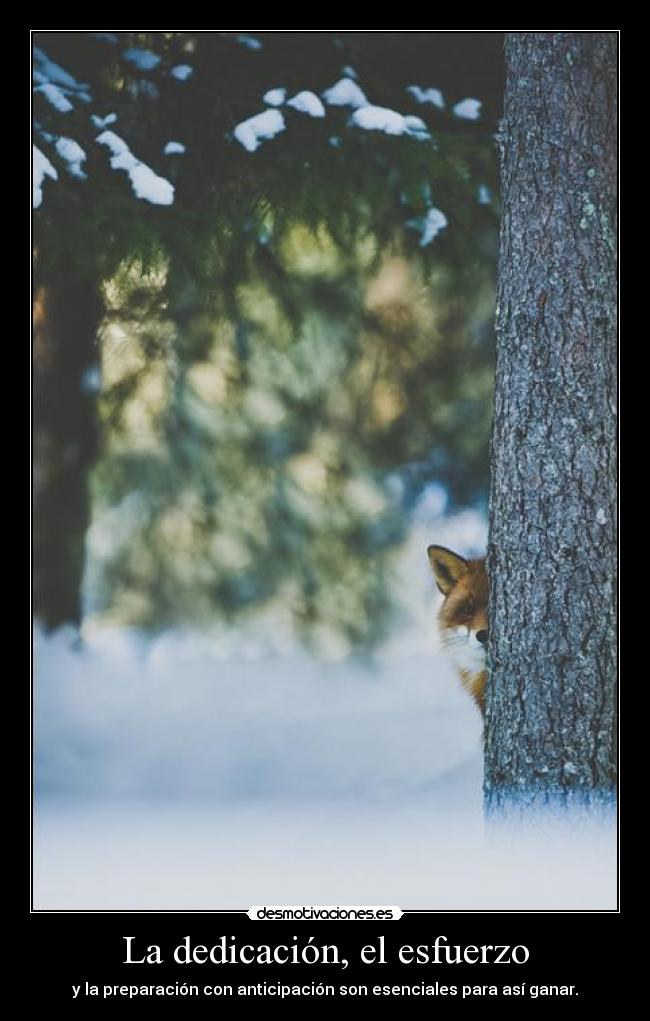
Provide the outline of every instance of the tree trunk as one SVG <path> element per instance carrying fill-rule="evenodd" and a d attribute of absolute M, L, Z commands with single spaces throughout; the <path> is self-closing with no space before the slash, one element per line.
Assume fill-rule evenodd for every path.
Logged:
<path fill-rule="evenodd" d="M 81 585 L 83 572 L 85 535 L 89 520 L 88 474 L 97 453 L 97 432 L 95 402 L 99 381 L 97 335 L 101 314 L 100 290 L 94 282 L 63 269 L 37 282 L 34 294 L 34 489 L 34 615 L 49 629 L 68 623 L 78 624 L 81 619 Z"/>
<path fill-rule="evenodd" d="M 609 802 L 614 796 L 616 781 L 616 312 L 617 35 L 612 32 L 515 32 L 506 38 L 507 78 L 504 119 L 499 133 L 502 180 L 502 216 L 488 561 L 491 620 L 485 738 L 485 796 L 487 812 L 532 804 Z"/>

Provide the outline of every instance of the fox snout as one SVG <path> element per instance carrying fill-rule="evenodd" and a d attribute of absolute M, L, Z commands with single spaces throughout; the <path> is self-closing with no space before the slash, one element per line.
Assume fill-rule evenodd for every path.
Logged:
<path fill-rule="evenodd" d="M 488 606 L 488 581 L 484 559 L 466 559 L 444 547 L 430 546 L 427 551 L 437 587 L 445 597 L 438 616 L 439 631 L 443 645 L 459 674 L 461 682 L 474 698 L 482 712 L 484 707 L 484 693 L 486 677 L 486 650 L 489 632 L 487 612 Z"/>

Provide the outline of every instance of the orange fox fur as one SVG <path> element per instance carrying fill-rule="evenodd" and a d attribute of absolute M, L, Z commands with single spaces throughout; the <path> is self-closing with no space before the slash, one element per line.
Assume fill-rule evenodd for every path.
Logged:
<path fill-rule="evenodd" d="M 483 715 L 486 680 L 485 655 L 488 633 L 488 583 L 485 558 L 475 559 L 466 559 L 441 546 L 431 545 L 427 551 L 437 586 L 445 598 L 438 616 L 438 626 L 443 644 L 459 674 L 463 687 L 472 695 Z"/>

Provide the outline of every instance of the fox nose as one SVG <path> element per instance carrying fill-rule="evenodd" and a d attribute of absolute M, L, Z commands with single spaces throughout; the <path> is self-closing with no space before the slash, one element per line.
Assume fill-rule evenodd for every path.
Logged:
<path fill-rule="evenodd" d="M 484 645 L 487 643 L 488 633 L 487 629 L 477 631 L 476 636 L 477 641 Z"/>

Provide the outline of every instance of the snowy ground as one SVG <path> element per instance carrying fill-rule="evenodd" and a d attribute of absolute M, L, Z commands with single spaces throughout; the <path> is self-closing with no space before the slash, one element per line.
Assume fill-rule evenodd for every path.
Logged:
<path fill-rule="evenodd" d="M 596 825 L 572 837 L 546 833 L 504 840 L 486 836 L 479 812 L 461 811 L 455 799 L 473 798 L 470 781 L 479 782 L 475 762 L 433 786 L 427 795 L 389 800 L 256 799 L 229 803 L 211 800 L 95 802 L 43 800 L 37 814 L 35 866 L 35 905 L 37 909 L 189 910 L 246 909 L 254 904 L 393 904 L 409 909 L 485 910 L 612 909 L 616 907 L 614 837 Z"/>
<path fill-rule="evenodd" d="M 422 549 L 433 539 L 469 553 L 481 543 L 479 519 L 460 516 L 434 528 L 417 523 L 396 575 L 409 605 L 408 624 L 390 640 L 373 668 L 342 662 L 317 663 L 279 637 L 272 617 L 250 634 L 198 636 L 169 633 L 149 643 L 138 635 L 87 624 L 81 649 L 64 633 L 37 639 L 35 719 L 37 797 L 34 834 L 34 888 L 36 909 L 204 910 L 248 907 L 252 904 L 397 904 L 406 909 L 613 909 L 616 904 L 615 833 L 612 824 L 581 822 L 567 832 L 545 823 L 526 833 L 486 833 L 481 810 L 480 719 L 438 649 L 432 622 L 436 601 Z"/>

